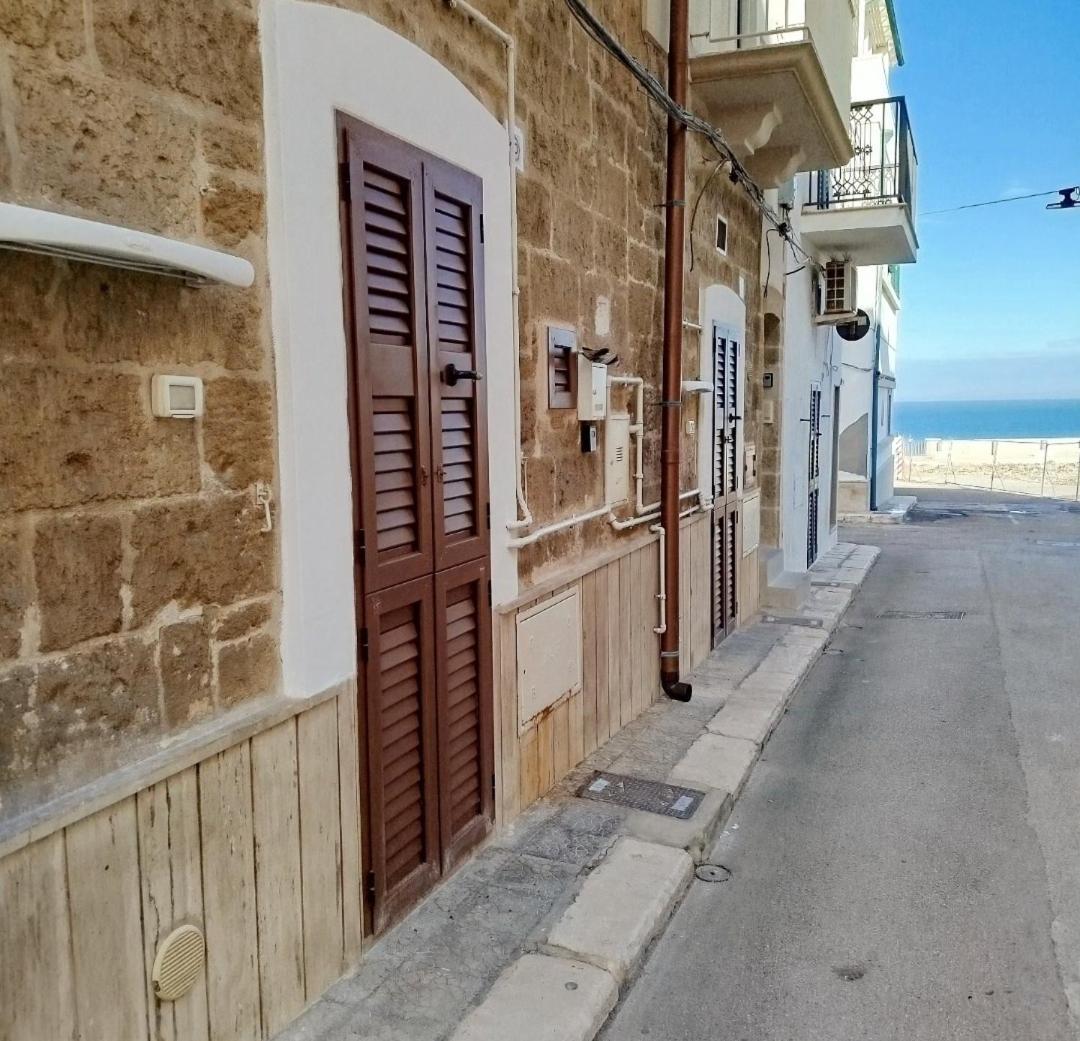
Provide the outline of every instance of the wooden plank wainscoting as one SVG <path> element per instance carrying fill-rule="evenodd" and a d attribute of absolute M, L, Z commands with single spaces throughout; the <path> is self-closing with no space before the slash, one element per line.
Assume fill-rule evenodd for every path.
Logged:
<path fill-rule="evenodd" d="M 355 682 L 349 681 L 326 700 L 24 846 L 0 860 L 0 1036 L 6 1041 L 68 1039 L 137 1041 L 250 1041 L 273 1036 L 358 960 L 362 940 Z M 150 976 L 159 941 L 185 922 L 201 926 L 208 942 L 205 972 L 192 991 L 173 1003 L 155 1000 Z"/>
<path fill-rule="evenodd" d="M 497 707 L 497 822 L 503 827 L 533 802 L 545 794 L 575 766 L 648 708 L 660 695 L 658 680 L 659 637 L 653 631 L 658 622 L 659 555 L 656 535 L 634 539 L 622 554 L 607 558 L 598 566 L 556 584 L 551 582 L 494 612 Z M 583 689 L 562 699 L 521 728 L 518 713 L 516 623 L 518 613 L 574 587 L 581 597 Z M 682 522 L 680 613 L 683 667 L 687 671 L 709 655 L 711 640 L 711 584 L 709 518 L 699 514 Z"/>

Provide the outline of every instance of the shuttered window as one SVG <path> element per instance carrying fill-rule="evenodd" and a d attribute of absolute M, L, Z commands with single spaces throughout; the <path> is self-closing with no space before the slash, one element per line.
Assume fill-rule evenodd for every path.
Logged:
<path fill-rule="evenodd" d="M 493 813 L 492 693 L 488 553 L 487 442 L 484 373 L 482 194 L 480 180 L 346 117 L 340 117 L 343 147 L 343 217 L 350 352 L 350 404 L 360 616 L 358 640 L 364 660 L 361 703 L 366 753 L 363 781 L 369 927 L 381 932 L 490 830 Z"/>

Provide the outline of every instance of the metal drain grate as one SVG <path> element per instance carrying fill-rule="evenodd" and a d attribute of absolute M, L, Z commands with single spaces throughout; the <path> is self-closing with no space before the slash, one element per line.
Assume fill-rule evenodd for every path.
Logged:
<path fill-rule="evenodd" d="M 811 628 L 822 628 L 823 623 L 821 619 L 801 616 L 788 616 L 769 614 L 765 614 L 762 619 L 764 623 L 800 626 Z"/>
<path fill-rule="evenodd" d="M 889 610 L 879 614 L 878 618 L 893 620 L 919 620 L 942 621 L 962 621 L 965 617 L 967 612 L 954 610 L 920 611 Z"/>
<path fill-rule="evenodd" d="M 655 781 L 603 772 L 596 772 L 577 793 L 579 797 L 614 804 L 683 820 L 690 819 L 704 798 L 703 792 Z"/>

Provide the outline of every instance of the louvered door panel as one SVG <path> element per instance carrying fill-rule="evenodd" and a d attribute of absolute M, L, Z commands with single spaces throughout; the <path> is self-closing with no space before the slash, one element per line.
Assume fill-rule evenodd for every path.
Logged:
<path fill-rule="evenodd" d="M 713 341 L 714 357 L 714 436 L 712 540 L 712 610 L 714 646 L 718 644 L 734 629 L 737 618 L 737 527 L 740 459 L 738 434 L 739 410 L 740 353 L 738 340 L 714 327 Z"/>
<path fill-rule="evenodd" d="M 435 689 L 433 595 L 431 579 L 421 579 L 393 587 L 368 598 L 365 603 L 367 654 L 365 675 L 369 821 L 375 928 L 381 930 L 432 884 L 439 874 L 438 785 L 438 716 Z"/>
<path fill-rule="evenodd" d="M 726 495 L 727 479 L 726 473 L 728 429 L 727 408 L 728 363 L 727 350 L 727 340 L 716 333 L 714 337 L 714 455 L 713 478 L 714 497 L 722 498 Z"/>
<path fill-rule="evenodd" d="M 423 167 L 417 155 L 373 129 L 351 130 L 348 136 L 348 190 L 354 350 L 354 408 L 364 463 L 360 467 L 360 544 L 363 548 L 364 586 L 369 592 L 431 572 L 433 559 L 430 523 L 430 443 L 428 407 L 428 355 L 423 226 Z"/>
<path fill-rule="evenodd" d="M 481 184 L 477 178 L 435 160 L 424 160 L 429 333 L 431 342 L 431 373 L 432 455 L 436 465 L 432 516 L 436 570 L 488 556 L 487 485 L 486 389 L 482 382 L 485 371 L 481 249 Z"/>
<path fill-rule="evenodd" d="M 739 539 L 738 535 L 739 515 L 738 508 L 731 508 L 727 515 L 724 534 L 724 580 L 723 584 L 725 625 L 727 634 L 733 631 L 737 624 L 738 614 L 737 569 Z"/>
<path fill-rule="evenodd" d="M 436 575 L 435 598 L 436 651 L 439 697 L 441 829 L 445 871 L 490 830 L 493 813 L 492 704 L 491 675 L 490 610 L 487 597 L 488 568 L 485 561 L 475 561 Z"/>
<path fill-rule="evenodd" d="M 725 398 L 727 414 L 727 439 L 725 447 L 725 494 L 732 495 L 738 492 L 738 470 L 737 447 L 738 443 L 736 424 L 742 420 L 738 415 L 737 384 L 739 376 L 737 368 L 738 344 L 729 338 L 725 343 Z"/>

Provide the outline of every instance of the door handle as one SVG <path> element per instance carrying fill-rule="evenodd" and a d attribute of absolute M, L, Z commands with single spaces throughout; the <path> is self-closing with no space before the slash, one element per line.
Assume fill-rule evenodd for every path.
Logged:
<path fill-rule="evenodd" d="M 445 383 L 450 386 L 455 386 L 459 380 L 470 380 L 476 382 L 483 380 L 483 374 L 476 370 L 466 370 L 458 369 L 454 363 L 450 363 L 445 366 L 443 373 L 443 378 Z"/>

